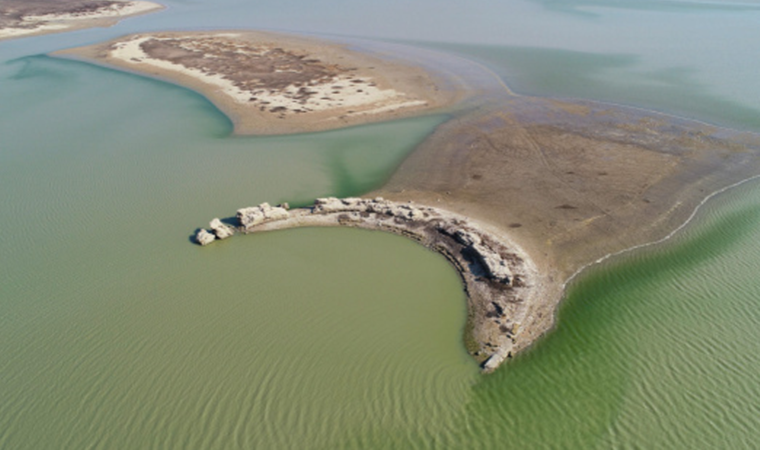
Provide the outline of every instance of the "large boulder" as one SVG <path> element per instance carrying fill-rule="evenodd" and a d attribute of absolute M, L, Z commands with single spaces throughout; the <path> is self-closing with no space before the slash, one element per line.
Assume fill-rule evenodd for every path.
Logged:
<path fill-rule="evenodd" d="M 244 229 L 247 230 L 257 225 L 267 222 L 282 220 L 289 218 L 289 213 L 285 208 L 279 207 L 273 207 L 267 203 L 263 203 L 257 206 L 244 208 L 237 210 L 237 217 Z"/>
<path fill-rule="evenodd" d="M 314 211 L 320 213 L 342 212 L 348 209 L 344 203 L 340 199 L 333 197 L 329 197 L 325 198 L 317 198 L 314 205 Z"/>
<path fill-rule="evenodd" d="M 409 204 L 389 204 L 385 210 L 385 213 L 405 220 L 420 220 L 424 219 L 424 212 L 418 208 Z"/>
<path fill-rule="evenodd" d="M 232 236 L 235 232 L 234 228 L 221 222 L 219 218 L 215 218 L 210 222 L 209 226 L 218 239 L 222 240 Z"/>
<path fill-rule="evenodd" d="M 454 238 L 461 244 L 466 246 L 479 245 L 481 242 L 481 238 L 478 234 L 465 230 L 460 229 L 454 232 Z"/>
<path fill-rule="evenodd" d="M 366 208 L 366 205 L 367 201 L 361 198 L 353 197 L 347 197 L 349 198 L 345 198 L 341 199 L 341 202 L 348 207 L 361 209 Z"/>
<path fill-rule="evenodd" d="M 362 211 L 366 209 L 365 200 L 358 198 L 350 198 L 340 199 L 333 197 L 329 197 L 325 198 L 319 198 L 315 200 L 314 212 L 321 213 L 345 212 L 351 211 Z"/>
<path fill-rule="evenodd" d="M 202 246 L 205 246 L 214 242 L 216 238 L 214 234 L 211 233 L 204 229 L 200 229 L 195 237 L 196 242 Z"/>
<path fill-rule="evenodd" d="M 412 208 L 409 213 L 409 219 L 413 221 L 418 221 L 426 219 L 425 214 L 421 209 L 416 208 Z"/>
<path fill-rule="evenodd" d="M 482 365 L 483 371 L 486 373 L 490 373 L 497 369 L 505 359 L 512 357 L 513 344 L 504 344 L 499 347 L 497 351 L 488 358 Z"/>
<path fill-rule="evenodd" d="M 368 212 L 373 212 L 377 214 L 392 214 L 392 209 L 394 205 L 390 201 L 384 200 L 381 196 L 375 199 L 368 202 L 366 207 Z"/>
<path fill-rule="evenodd" d="M 506 284 L 510 284 L 512 279 L 512 272 L 507 264 L 500 255 L 483 245 L 479 244 L 475 244 L 470 247 L 479 261 L 481 262 L 489 277 Z"/>

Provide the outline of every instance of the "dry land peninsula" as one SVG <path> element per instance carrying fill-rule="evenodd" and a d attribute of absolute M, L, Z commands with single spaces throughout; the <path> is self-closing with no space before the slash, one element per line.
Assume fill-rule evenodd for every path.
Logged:
<path fill-rule="evenodd" d="M 286 204 L 274 207 L 266 204 L 240 209 L 235 217 L 223 221 L 216 219 L 196 233 L 196 241 L 204 246 L 239 232 L 247 233 L 307 226 L 348 226 L 384 231 L 406 236 L 445 256 L 460 273 L 468 300 L 468 319 L 463 342 L 486 373 L 529 346 L 551 328 L 566 285 L 581 269 L 618 252 L 663 240 L 688 221 L 708 196 L 760 174 L 760 140 L 757 136 L 645 111 L 589 102 L 515 97 L 446 123 L 409 156 L 384 187 L 362 198 L 325 198 L 308 207 L 289 210 Z"/>
<path fill-rule="evenodd" d="M 67 31 L 85 28 L 110 26 L 127 17 L 157 11 L 164 8 L 160 4 L 145 1 L 81 0 L 3 0 L 0 4 L 0 40 Z"/>
<path fill-rule="evenodd" d="M 232 119 L 237 134 L 281 134 L 323 130 L 407 116 L 449 105 L 455 101 L 457 93 L 440 89 L 433 75 L 419 68 L 349 50 L 339 44 L 272 33 L 242 31 L 238 32 L 166 32 L 126 36 L 103 44 L 63 51 L 55 54 L 80 57 L 108 65 L 168 80 L 200 92 Z"/>

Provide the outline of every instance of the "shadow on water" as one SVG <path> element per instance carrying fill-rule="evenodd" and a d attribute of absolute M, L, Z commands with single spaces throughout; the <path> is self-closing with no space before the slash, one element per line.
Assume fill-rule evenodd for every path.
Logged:
<path fill-rule="evenodd" d="M 559 314 L 557 327 L 534 347 L 491 375 L 483 377 L 473 388 L 473 395 L 464 415 L 461 442 L 489 435 L 493 441 L 505 443 L 506 448 L 532 447 L 538 442 L 552 448 L 592 448 L 600 443 L 616 421 L 625 399 L 642 395 L 639 391 L 631 391 L 632 374 L 636 372 L 635 357 L 640 351 L 636 337 L 641 331 L 640 317 L 649 317 L 645 311 L 664 301 L 650 294 L 653 285 L 660 285 L 707 262 L 748 237 L 760 219 L 760 207 L 754 206 L 721 217 L 710 224 L 703 231 L 676 244 L 667 244 L 651 253 L 627 255 L 585 276 L 571 287 Z"/>
<path fill-rule="evenodd" d="M 236 227 L 240 226 L 240 222 L 237 218 L 236 216 L 232 216 L 228 217 L 222 218 L 220 220 L 222 223 L 236 228 Z"/>

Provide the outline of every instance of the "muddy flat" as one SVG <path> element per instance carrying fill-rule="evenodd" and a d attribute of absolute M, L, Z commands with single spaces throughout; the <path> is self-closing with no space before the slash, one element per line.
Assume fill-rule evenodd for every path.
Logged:
<path fill-rule="evenodd" d="M 757 136 L 646 111 L 590 102 L 517 97 L 444 124 L 402 164 L 385 187 L 367 196 L 381 196 L 397 201 L 409 201 L 434 206 L 492 225 L 496 233 L 518 242 L 536 263 L 540 276 L 528 282 L 539 285 L 545 298 L 536 298 L 524 322 L 526 326 L 519 347 L 524 348 L 553 325 L 554 313 L 562 297 L 565 281 L 580 269 L 609 254 L 662 239 L 687 221 L 701 202 L 713 192 L 756 175 L 760 170 L 760 140 Z"/>

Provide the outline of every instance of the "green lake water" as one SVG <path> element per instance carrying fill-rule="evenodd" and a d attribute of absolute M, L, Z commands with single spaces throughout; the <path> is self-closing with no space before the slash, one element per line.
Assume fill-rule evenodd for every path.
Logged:
<path fill-rule="evenodd" d="M 481 376 L 461 341 L 466 311 L 458 274 L 443 258 L 401 237 L 359 230 L 304 229 L 238 237 L 204 249 L 189 242 L 195 228 L 261 201 L 303 204 L 323 195 L 358 195 L 381 185 L 401 160 L 447 117 L 432 116 L 321 133 L 266 138 L 230 137 L 231 123 L 201 96 L 177 86 L 93 66 L 39 55 L 52 49 L 94 41 L 136 29 L 165 26 L 236 25 L 251 6 L 227 0 L 228 12 L 210 16 L 208 3 L 173 1 L 171 11 L 126 22 L 114 28 L 0 43 L 0 438 L 0 449 L 229 448 L 293 449 L 422 448 L 755 448 L 760 437 L 760 314 L 757 305 L 760 294 L 760 185 L 752 182 L 721 195 L 702 208 L 692 224 L 664 245 L 645 249 L 606 262 L 575 280 L 562 307 L 557 328 L 532 349 L 489 376 Z M 582 46 L 541 51 L 547 36 L 523 43 L 502 35 L 505 46 L 436 46 L 476 57 L 528 92 L 589 97 L 624 102 L 628 93 L 614 96 L 618 73 L 606 71 L 578 52 Z M 529 22 L 600 21 L 579 13 L 596 6 L 589 1 L 560 12 L 554 4 L 516 2 Z M 725 122 L 753 129 L 751 94 L 744 103 L 722 93 L 726 85 L 706 85 L 738 116 Z M 544 83 L 526 76 L 565 58 L 571 76 Z M 695 83 L 647 105 L 674 112 L 679 98 L 706 86 Z M 700 118 L 709 102 L 698 99 L 687 109 Z M 294 26 L 312 29 L 304 12 L 292 17 Z M 263 6 L 261 20 L 280 17 L 274 8 Z M 457 40 L 476 40 L 476 32 L 464 28 Z M 442 8 L 442 24 L 462 8 Z M 390 34 L 372 22 L 366 35 Z M 403 37 L 440 39 L 431 31 Z M 576 82 L 590 77 L 600 90 Z M 473 6 L 473 20 L 489 24 Z M 697 71 L 702 84 L 713 75 Z M 404 20 L 414 19 L 420 2 Z"/>

